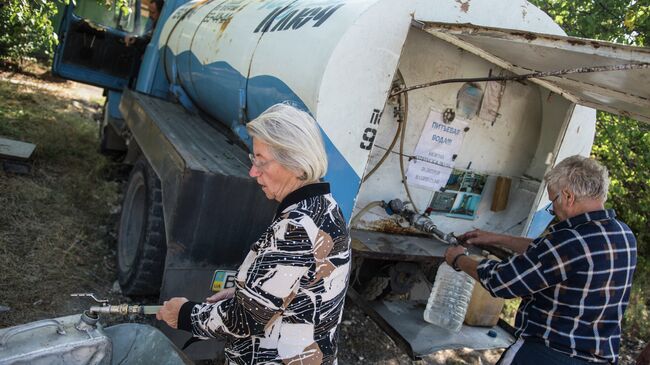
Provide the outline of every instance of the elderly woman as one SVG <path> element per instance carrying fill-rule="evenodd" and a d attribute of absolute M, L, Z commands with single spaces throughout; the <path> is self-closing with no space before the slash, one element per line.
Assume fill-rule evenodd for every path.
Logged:
<path fill-rule="evenodd" d="M 254 244 L 238 271 L 236 287 L 222 291 L 207 299 L 207 303 L 195 303 L 183 298 L 173 298 L 165 303 L 156 316 L 172 327 L 190 331 L 194 336 L 204 339 L 219 336 L 226 337 L 226 357 L 231 363 L 246 364 L 266 363 L 329 364 L 336 363 L 338 327 L 342 315 L 350 268 L 350 240 L 342 213 L 330 193 L 328 184 L 319 182 L 327 170 L 327 159 L 319 129 L 315 121 L 306 113 L 287 105 L 279 104 L 271 107 L 246 126 L 253 140 L 252 166 L 249 173 L 261 187 L 267 198 L 280 202 L 275 217 L 268 228 Z"/>

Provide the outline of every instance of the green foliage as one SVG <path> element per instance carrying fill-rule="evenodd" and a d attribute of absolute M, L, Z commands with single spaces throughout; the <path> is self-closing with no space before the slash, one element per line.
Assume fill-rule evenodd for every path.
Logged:
<path fill-rule="evenodd" d="M 36 1 L 20 0 L 9 0 L 0 4 L 0 57 L 20 60 L 29 56 L 49 56 L 53 48 L 57 43 L 57 38 L 50 19 L 57 11 L 56 2 L 43 0 Z"/>
<path fill-rule="evenodd" d="M 615 209 L 617 213 L 632 229 L 635 233 L 638 241 L 638 257 L 641 262 L 650 254 L 648 244 L 650 240 L 650 195 L 648 189 L 650 182 L 650 125 L 626 118 L 603 112 L 598 112 L 598 121 L 595 142 L 591 153 L 608 167 L 611 181 L 609 197 L 607 205 Z"/>
<path fill-rule="evenodd" d="M 547 13 L 570 35 L 636 45 L 644 45 L 650 29 L 650 5 L 647 1 L 633 0 L 531 0 L 529 1 Z"/>
<path fill-rule="evenodd" d="M 650 327 L 648 323 L 650 319 L 650 305 L 646 302 L 650 293 L 650 283 L 649 279 L 650 275 L 650 271 L 646 265 L 642 263 L 637 267 L 628 307 L 625 313 L 623 324 L 624 332 L 630 334 L 635 334 L 637 337 L 646 339 L 650 337 Z"/>
<path fill-rule="evenodd" d="M 516 315 L 518 309 L 521 302 L 521 298 L 515 298 L 513 299 L 509 299 L 505 300 L 500 317 L 510 325 L 514 327 L 515 323 Z"/>
<path fill-rule="evenodd" d="M 5 0 L 0 3 L 0 58 L 20 61 L 27 57 L 36 57 L 42 59 L 49 59 L 53 53 L 54 48 L 59 42 L 52 23 L 52 19 L 57 13 L 59 4 L 69 4 L 71 0 Z M 99 3 L 104 4 L 108 10 L 115 2 L 115 8 L 121 10 L 126 16 L 130 11 L 129 3 L 133 0 L 94 0 Z"/>

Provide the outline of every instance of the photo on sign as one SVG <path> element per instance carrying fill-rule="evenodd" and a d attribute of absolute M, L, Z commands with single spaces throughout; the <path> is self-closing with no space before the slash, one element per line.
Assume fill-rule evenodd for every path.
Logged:
<path fill-rule="evenodd" d="M 477 215 L 477 210 L 481 199 L 484 186 L 488 176 L 472 172 L 453 169 L 445 187 L 439 191 L 435 192 L 429 206 L 434 213 L 444 214 L 449 217 L 468 219 L 475 219 Z"/>

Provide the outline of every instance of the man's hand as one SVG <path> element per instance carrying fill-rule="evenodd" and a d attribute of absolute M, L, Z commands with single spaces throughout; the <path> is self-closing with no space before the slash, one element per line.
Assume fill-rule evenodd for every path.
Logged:
<path fill-rule="evenodd" d="M 464 272 L 469 275 L 473 278 L 478 281 L 479 279 L 477 271 L 478 262 L 472 259 L 467 258 L 463 257 L 459 257 L 456 262 L 456 266 Z M 451 246 L 446 250 L 445 255 L 445 260 L 447 264 L 453 268 L 453 262 L 456 257 L 462 254 L 467 254 L 467 251 L 465 247 L 459 245 L 457 246 Z"/>
<path fill-rule="evenodd" d="M 459 255 L 467 252 L 467 251 L 464 246 L 457 245 L 459 246 L 451 246 L 446 250 L 445 255 L 445 260 L 448 265 L 453 267 L 452 264 L 454 259 Z"/>
<path fill-rule="evenodd" d="M 636 363 L 636 365 L 650 365 L 650 343 L 648 343 L 644 349 L 642 351 L 637 358 Z"/>
<path fill-rule="evenodd" d="M 132 45 L 136 42 L 137 36 L 132 34 L 130 34 L 125 36 L 124 41 L 127 47 L 128 47 Z"/>
<path fill-rule="evenodd" d="M 176 297 L 164 302 L 162 307 L 160 309 L 156 314 L 156 319 L 161 320 L 165 322 L 172 328 L 177 329 L 178 325 L 178 316 L 180 309 L 184 303 L 186 303 L 189 299 L 183 297 Z"/>
<path fill-rule="evenodd" d="M 233 297 L 235 293 L 235 289 L 234 287 L 232 288 L 224 289 L 215 294 L 211 296 L 206 298 L 206 302 L 209 303 L 214 303 L 218 302 L 222 300 L 228 299 Z"/>
<path fill-rule="evenodd" d="M 500 246 L 508 249 L 520 254 L 526 251 L 532 241 L 533 240 L 525 237 L 518 237 L 475 229 L 475 230 L 467 232 L 457 237 L 458 241 L 464 244 L 492 246 Z"/>
<path fill-rule="evenodd" d="M 468 244 L 496 245 L 503 244 L 503 236 L 499 234 L 494 233 L 485 231 L 478 229 L 476 229 L 465 233 L 457 237 L 459 241 Z"/>

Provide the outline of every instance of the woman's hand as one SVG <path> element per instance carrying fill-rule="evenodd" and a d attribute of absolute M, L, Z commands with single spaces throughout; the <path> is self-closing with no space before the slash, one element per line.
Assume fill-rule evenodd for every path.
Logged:
<path fill-rule="evenodd" d="M 235 293 L 235 289 L 234 287 L 232 288 L 224 289 L 215 294 L 211 296 L 206 298 L 206 302 L 209 303 L 215 303 L 222 300 L 228 299 L 233 297 Z"/>
<path fill-rule="evenodd" d="M 178 325 L 178 317 L 180 309 L 184 303 L 188 302 L 188 299 L 183 297 L 176 297 L 169 300 L 170 301 L 165 301 L 160 309 L 156 314 L 156 319 L 161 320 L 165 322 L 172 328 L 177 329 Z"/>

